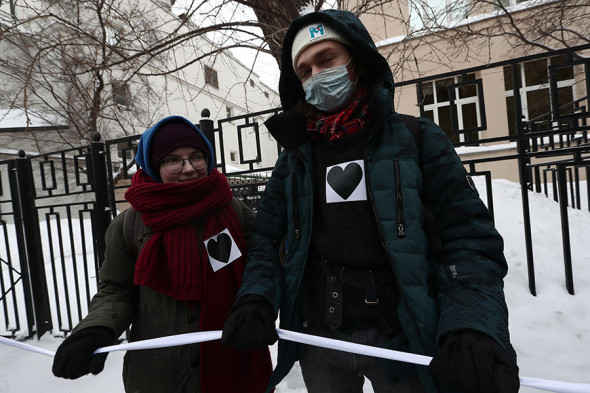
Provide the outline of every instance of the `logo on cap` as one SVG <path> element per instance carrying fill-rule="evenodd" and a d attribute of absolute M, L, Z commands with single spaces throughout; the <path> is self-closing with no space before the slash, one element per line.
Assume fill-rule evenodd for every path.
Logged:
<path fill-rule="evenodd" d="M 318 24 L 318 25 L 314 27 L 314 26 L 309 27 L 310 39 L 311 40 L 321 37 L 326 35 L 323 24 Z"/>

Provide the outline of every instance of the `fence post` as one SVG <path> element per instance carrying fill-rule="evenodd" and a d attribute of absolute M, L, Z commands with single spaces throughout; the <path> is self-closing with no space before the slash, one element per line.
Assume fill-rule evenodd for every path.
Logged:
<path fill-rule="evenodd" d="M 28 308 L 32 305 L 34 311 L 27 309 L 27 325 L 30 336 L 35 329 L 38 340 L 46 332 L 52 330 L 52 321 L 44 262 L 42 252 L 42 246 L 37 208 L 35 204 L 35 189 L 30 159 L 25 157 L 25 152 L 21 150 L 15 162 L 17 193 L 19 201 L 19 210 L 15 212 L 15 221 L 21 220 L 23 228 L 25 256 L 21 255 L 21 274 L 23 278 L 25 297 L 29 296 L 32 302 L 26 302 Z M 34 321 L 29 320 L 32 313 Z"/>
<path fill-rule="evenodd" d="M 22 272 L 17 272 L 21 281 L 23 286 L 25 315 L 28 330 L 30 333 L 34 322 L 34 309 L 32 303 L 32 293 L 27 289 L 31 287 L 28 273 L 28 269 L 22 269 L 22 267 L 27 265 L 26 256 L 25 236 L 24 234 L 20 203 L 18 195 L 18 185 L 16 176 L 16 160 L 10 160 L 8 163 L 8 178 L 12 203 L 12 208 L 14 220 L 17 250 Z M 16 331 L 20 330 L 20 316 L 18 311 L 19 307 L 18 303 L 15 299 L 15 322 L 14 327 Z M 17 280 L 11 288 L 14 293 Z"/>
<path fill-rule="evenodd" d="M 109 226 L 111 218 L 111 212 L 110 205 L 107 203 L 108 199 L 108 183 L 105 158 L 105 146 L 101 139 L 101 135 L 95 132 L 92 137 L 90 148 L 91 179 L 95 196 L 95 223 L 94 228 L 95 232 L 94 241 L 95 259 L 97 266 L 95 266 L 97 272 L 102 265 L 106 248 L 105 236 L 107 227 Z"/>
<path fill-rule="evenodd" d="M 518 135 L 517 142 L 519 175 L 521 191 L 525 237 L 525 245 L 527 257 L 527 262 L 529 289 L 532 295 L 536 297 L 536 289 L 532 240 L 532 235 L 528 194 L 528 182 L 529 178 L 528 171 L 528 166 L 529 160 L 527 154 L 530 147 L 527 138 L 524 134 L 524 130 L 522 114 L 522 104 L 520 96 L 520 83 L 519 64 L 514 62 L 511 66 L 514 97 L 515 121 L 515 125 Z"/>
<path fill-rule="evenodd" d="M 204 109 L 200 112 L 202 117 L 199 121 L 199 127 L 207 139 L 208 139 L 212 146 L 213 151 L 215 154 L 216 150 L 215 139 L 213 126 L 214 122 L 210 118 L 210 112 L 208 109 Z"/>
<path fill-rule="evenodd" d="M 558 164 L 557 167 L 558 177 L 559 203 L 561 220 L 562 240 L 564 259 L 566 286 L 569 294 L 574 295 L 573 272 L 572 268 L 571 249 L 569 230 L 569 224 L 567 206 L 568 208 L 567 193 L 567 181 L 565 164 Z"/>

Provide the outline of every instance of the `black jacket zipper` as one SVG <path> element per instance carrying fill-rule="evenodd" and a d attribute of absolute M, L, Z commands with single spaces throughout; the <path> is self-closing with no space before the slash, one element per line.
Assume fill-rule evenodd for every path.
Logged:
<path fill-rule="evenodd" d="M 399 161 L 394 159 L 393 163 L 394 167 L 395 187 L 396 208 L 397 222 L 397 231 L 398 237 L 405 237 L 405 220 L 403 206 L 403 197 L 401 179 L 399 165 Z"/>
<path fill-rule="evenodd" d="M 366 176 L 367 186 L 367 191 L 370 198 L 371 204 L 375 218 L 377 221 L 377 226 L 379 233 L 381 242 L 385 250 L 387 258 L 392 269 L 395 279 L 399 297 L 407 307 L 407 303 L 406 296 L 402 288 L 401 282 L 392 260 L 389 250 L 384 239 L 382 228 L 377 213 L 372 195 L 369 176 Z M 401 187 L 401 181 L 399 175 L 399 162 L 394 159 L 394 169 L 396 168 L 395 178 L 396 188 L 397 186 L 396 195 L 399 191 L 401 197 L 400 185 Z M 415 318 L 411 318 L 416 331 L 419 331 Z M 398 216 L 399 214 L 399 209 L 400 205 L 398 202 Z M 405 224 L 402 228 L 405 233 Z M 398 224 L 398 235 L 399 233 L 399 226 Z M 403 327 L 402 325 L 402 330 L 406 330 Z M 367 161 L 365 155 L 365 163 Z M 402 219 L 403 217 L 403 210 L 402 212 Z"/>
<path fill-rule="evenodd" d="M 299 216 L 299 210 L 297 207 L 296 199 L 297 195 L 297 184 L 296 179 L 295 172 L 292 173 L 291 182 L 292 202 L 292 212 L 294 227 L 295 239 L 299 240 L 301 236 L 301 232 Z"/>

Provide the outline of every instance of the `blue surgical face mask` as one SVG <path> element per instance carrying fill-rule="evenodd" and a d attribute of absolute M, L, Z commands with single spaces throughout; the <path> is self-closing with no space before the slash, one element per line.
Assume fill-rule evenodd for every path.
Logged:
<path fill-rule="evenodd" d="M 319 72 L 313 75 L 307 80 L 302 85 L 306 95 L 305 97 L 307 102 L 322 111 L 329 112 L 335 112 L 343 108 L 350 98 L 354 90 L 355 83 L 349 80 L 347 67 L 351 60 L 344 64 L 340 65 Z"/>

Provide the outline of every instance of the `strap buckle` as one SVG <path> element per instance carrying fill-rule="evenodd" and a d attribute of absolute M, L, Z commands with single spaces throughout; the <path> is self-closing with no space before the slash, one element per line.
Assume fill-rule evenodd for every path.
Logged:
<path fill-rule="evenodd" d="M 369 270 L 370 280 L 371 278 L 371 283 L 366 285 L 365 288 L 365 303 L 368 305 L 375 305 L 379 303 L 379 299 L 377 297 L 376 289 L 375 284 L 373 279 L 372 270 Z"/>

